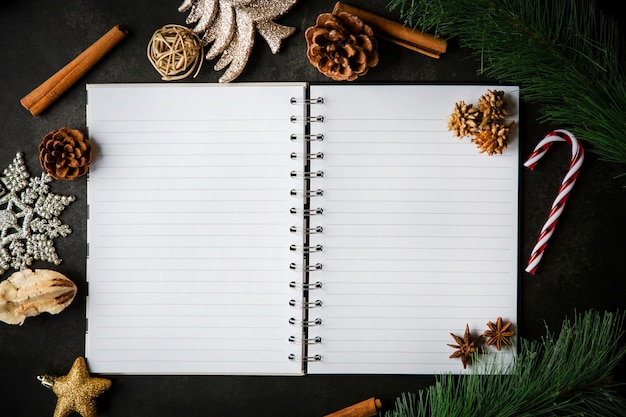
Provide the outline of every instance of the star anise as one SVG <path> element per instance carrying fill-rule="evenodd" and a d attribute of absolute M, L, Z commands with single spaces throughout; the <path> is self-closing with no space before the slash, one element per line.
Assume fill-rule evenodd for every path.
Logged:
<path fill-rule="evenodd" d="M 451 344 L 447 345 L 451 347 L 457 349 L 450 357 L 452 359 L 460 357 L 464 368 L 465 369 L 473 354 L 477 351 L 479 343 L 482 337 L 482 334 L 475 339 L 473 339 L 469 331 L 469 327 L 466 323 L 466 329 L 463 338 L 460 337 L 450 332 L 451 335 L 457 343 L 457 345 Z"/>
<path fill-rule="evenodd" d="M 504 323 L 501 317 L 498 317 L 495 324 L 490 321 L 487 324 L 490 330 L 486 330 L 483 334 L 484 336 L 489 338 L 486 343 L 488 347 L 495 344 L 497 350 L 500 351 L 502 347 L 502 344 L 511 347 L 512 343 L 510 337 L 514 335 L 515 331 L 509 329 L 511 325 L 511 322 Z"/>

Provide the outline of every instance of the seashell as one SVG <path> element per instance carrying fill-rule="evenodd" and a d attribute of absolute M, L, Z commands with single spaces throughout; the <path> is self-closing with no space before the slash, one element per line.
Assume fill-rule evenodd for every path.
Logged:
<path fill-rule="evenodd" d="M 73 281 L 62 274 L 53 270 L 39 269 L 34 270 L 26 269 L 14 273 L 7 279 L 0 283 L 0 320 L 8 324 L 17 324 L 22 325 L 27 317 L 32 317 L 44 312 L 52 314 L 57 314 L 64 310 L 73 300 L 77 292 L 77 288 Z"/>

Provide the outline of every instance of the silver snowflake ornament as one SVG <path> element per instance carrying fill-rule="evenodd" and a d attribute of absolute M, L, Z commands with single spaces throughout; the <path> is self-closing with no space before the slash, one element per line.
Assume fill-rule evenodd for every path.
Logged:
<path fill-rule="evenodd" d="M 266 41 L 270 47 L 271 52 L 275 54 L 279 52 L 282 40 L 294 33 L 295 28 L 277 24 L 273 20 L 284 14 L 295 5 L 297 0 L 184 0 L 178 10 L 182 12 L 190 11 L 185 23 L 195 25 L 194 32 L 198 33 L 203 46 L 212 44 L 206 55 L 206 59 L 211 60 L 222 54 L 220 58 L 213 68 L 218 71 L 228 67 L 224 74 L 219 78 L 220 83 L 230 82 L 240 75 L 248 61 L 254 42 L 254 38 L 257 31 Z"/>
<path fill-rule="evenodd" d="M 72 196 L 64 196 L 50 193 L 49 184 L 53 179 L 49 174 L 44 173 L 39 177 L 31 177 L 26 167 L 22 154 L 18 153 L 10 166 L 5 169 L 0 179 L 6 188 L 0 186 L 0 275 L 11 267 L 17 270 L 22 270 L 31 265 L 34 260 L 40 260 L 58 265 L 61 261 L 54 247 L 54 239 L 60 236 L 68 236 L 71 232 L 70 226 L 63 224 L 58 217 L 69 204 L 76 199 Z"/>

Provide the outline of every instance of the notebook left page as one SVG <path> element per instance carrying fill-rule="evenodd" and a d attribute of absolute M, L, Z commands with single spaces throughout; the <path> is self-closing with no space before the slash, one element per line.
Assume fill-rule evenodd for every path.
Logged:
<path fill-rule="evenodd" d="M 303 97 L 305 84 L 144 84 L 88 85 L 87 116 L 89 135 L 97 153 L 88 178 L 88 289 L 86 355 L 92 373 L 163 374 L 301 374 L 301 364 L 288 358 L 294 347 L 288 341 L 294 330 L 287 320 L 293 314 L 288 302 L 292 295 L 288 283 L 294 279 L 288 265 L 293 261 L 289 248 L 293 238 L 290 234 L 293 181 L 289 174 L 297 163 L 288 156 L 294 150 L 289 135 L 299 132 L 289 118 L 304 109 L 290 104 L 290 97 Z"/>

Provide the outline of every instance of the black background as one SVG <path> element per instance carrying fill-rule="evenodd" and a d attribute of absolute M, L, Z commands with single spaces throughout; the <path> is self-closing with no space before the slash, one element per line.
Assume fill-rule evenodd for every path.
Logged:
<path fill-rule="evenodd" d="M 0 170 L 8 167 L 17 152 L 23 152 L 31 175 L 40 176 L 37 146 L 46 133 L 65 126 L 85 130 L 86 83 L 163 82 L 146 57 L 146 47 L 154 31 L 166 24 L 185 24 L 186 14 L 178 11 L 181 0 L 1 0 L 0 5 L 0 159 Z M 600 160 L 588 151 L 581 173 L 535 277 L 523 272 L 526 262 L 568 166 L 572 151 L 565 145 L 554 147 L 533 172 L 520 166 L 520 227 L 519 308 L 518 335 L 529 340 L 545 335 L 545 326 L 557 331 L 565 317 L 589 309 L 616 311 L 626 306 L 624 287 L 626 256 L 623 240 L 626 233 L 626 181 L 614 178 L 626 168 Z M 113 381 L 112 388 L 98 399 L 99 416 L 300 416 L 322 416 L 375 395 L 388 407 L 402 392 L 418 390 L 433 383 L 433 375 L 321 375 L 300 377 L 242 376 L 132 376 L 104 375 Z M 58 267 L 37 261 L 31 267 L 57 269 L 78 284 L 79 294 L 67 309 L 57 316 L 45 314 L 27 319 L 23 326 L 0 325 L 0 416 L 52 416 L 56 400 L 55 394 L 40 385 L 37 374 L 65 375 L 76 357 L 84 355 L 86 285 L 85 278 L 86 240 L 86 177 L 71 181 L 54 181 L 51 191 L 77 198 L 59 217 L 74 230 L 70 236 L 54 240 L 57 251 L 63 262 Z M 492 79 L 476 75 L 480 65 L 452 39 L 448 44 L 448 51 L 438 61 L 381 40 L 379 44 L 380 64 L 354 83 L 404 82 L 423 83 L 495 83 Z M 293 9 L 276 22 L 298 28 L 295 34 L 283 43 L 280 53 L 274 56 L 259 35 L 245 71 L 233 82 L 262 81 L 330 81 L 308 63 L 303 32 L 320 13 L 332 11 L 334 0 L 299 1 Z M 34 117 L 18 103 L 22 97 L 66 64 L 116 24 L 125 24 L 131 34 L 40 116 Z M 549 129 L 566 127 L 539 124 L 537 107 L 522 101 L 520 118 L 521 159 L 526 157 Z M 398 21 L 398 11 L 389 12 L 386 1 L 354 0 L 350 4 Z M 216 82 L 222 72 L 212 70 L 213 62 L 206 62 L 199 76 L 185 82 Z M 604 10 L 617 16 L 617 2 L 599 2 Z M 620 379 L 624 379 L 624 365 L 618 368 Z M 7 278 L 12 271 L 7 271 L 1 279 Z"/>

